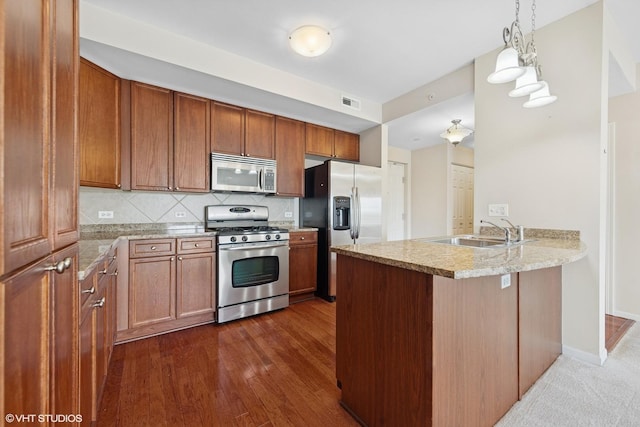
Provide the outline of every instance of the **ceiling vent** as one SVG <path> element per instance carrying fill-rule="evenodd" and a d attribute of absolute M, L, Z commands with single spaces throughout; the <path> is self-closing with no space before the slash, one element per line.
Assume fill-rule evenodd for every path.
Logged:
<path fill-rule="evenodd" d="M 360 100 L 342 95 L 341 101 L 342 105 L 359 111 L 361 108 L 361 104 Z"/>

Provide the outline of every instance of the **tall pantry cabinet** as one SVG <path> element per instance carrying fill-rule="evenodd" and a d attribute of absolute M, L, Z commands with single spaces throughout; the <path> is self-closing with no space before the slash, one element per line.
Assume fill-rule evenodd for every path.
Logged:
<path fill-rule="evenodd" d="M 0 169 L 0 360 L 0 413 L 4 414 L 77 414 L 78 306 L 78 230 L 77 207 L 78 187 L 76 118 L 78 78 L 78 0 L 0 0 L 0 27 L 3 42 L 0 46 Z M 36 421 L 40 425 L 50 425 L 45 419 Z"/>

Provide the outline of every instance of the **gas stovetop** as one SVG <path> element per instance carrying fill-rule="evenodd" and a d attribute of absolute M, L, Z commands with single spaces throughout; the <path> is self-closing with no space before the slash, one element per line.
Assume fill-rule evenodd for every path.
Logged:
<path fill-rule="evenodd" d="M 287 229 L 268 225 L 268 208 L 264 206 L 238 205 L 213 205 L 205 207 L 205 216 L 206 222 L 205 226 L 208 231 L 218 231 L 218 244 L 232 244 L 239 243 L 289 241 L 289 234 Z"/>

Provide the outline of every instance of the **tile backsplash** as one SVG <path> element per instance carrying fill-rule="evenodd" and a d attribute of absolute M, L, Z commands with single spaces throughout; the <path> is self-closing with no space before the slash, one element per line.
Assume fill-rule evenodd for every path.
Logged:
<path fill-rule="evenodd" d="M 89 187 L 80 187 L 79 208 L 79 221 L 81 225 L 100 224 L 161 223 L 191 223 L 204 221 L 204 209 L 205 205 L 230 204 L 240 204 L 263 205 L 269 207 L 269 220 L 273 222 L 294 222 L 297 206 L 294 198 L 269 197 L 261 195 L 229 193 L 208 193 L 198 194 L 128 191 L 93 188 Z M 113 212 L 113 218 L 99 218 L 99 211 Z M 291 213 L 292 217 L 285 216 L 287 212 Z"/>

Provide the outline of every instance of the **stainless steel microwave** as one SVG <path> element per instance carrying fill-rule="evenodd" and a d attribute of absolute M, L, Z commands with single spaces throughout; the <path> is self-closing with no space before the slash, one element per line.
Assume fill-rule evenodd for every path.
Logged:
<path fill-rule="evenodd" d="M 276 185 L 277 169 L 275 160 L 255 158 L 215 153 L 211 153 L 211 191 L 240 192 L 261 193 L 272 194 L 276 194 Z"/>

